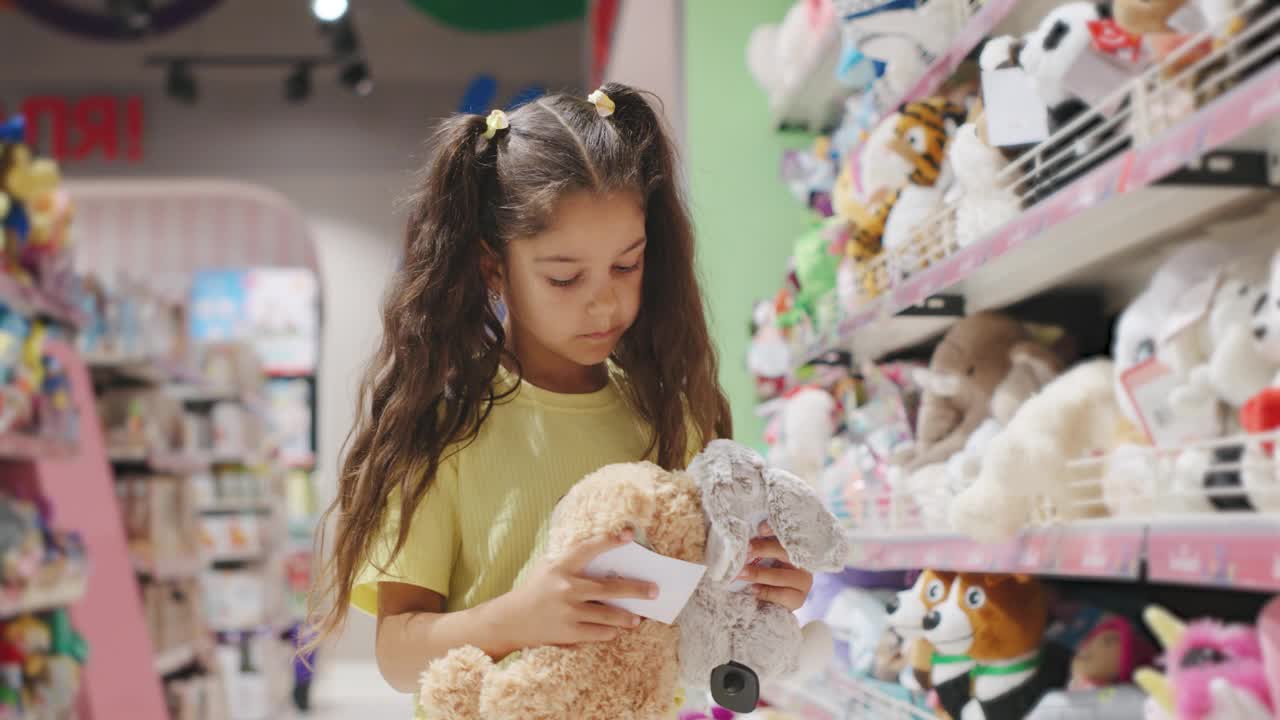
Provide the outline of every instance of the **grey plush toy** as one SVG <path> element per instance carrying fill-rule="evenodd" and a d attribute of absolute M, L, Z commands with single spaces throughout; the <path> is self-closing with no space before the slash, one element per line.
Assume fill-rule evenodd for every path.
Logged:
<path fill-rule="evenodd" d="M 844 569 L 850 545 L 837 521 L 810 486 L 789 472 L 767 466 L 760 454 L 732 441 L 716 440 L 694 459 L 688 471 L 698 485 L 708 526 L 705 563 L 709 569 L 676 622 L 681 630 L 681 672 L 687 688 L 710 688 L 718 704 L 737 712 L 750 712 L 758 701 L 760 685 L 799 671 L 820 669 L 832 656 L 830 633 L 821 623 L 809 623 L 802 633 L 797 616 L 777 605 L 757 600 L 746 583 L 736 580 L 749 558 L 750 544 L 762 522 L 767 520 L 794 565 L 814 573 Z"/>

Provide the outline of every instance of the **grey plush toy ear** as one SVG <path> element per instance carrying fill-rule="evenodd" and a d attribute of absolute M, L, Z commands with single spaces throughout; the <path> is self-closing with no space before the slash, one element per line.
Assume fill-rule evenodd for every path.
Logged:
<path fill-rule="evenodd" d="M 759 481 L 764 465 L 763 458 L 750 449 L 728 440 L 715 440 L 693 460 L 688 470 L 699 486 L 704 511 L 709 525 L 705 561 L 708 580 L 717 583 L 726 583 L 734 580 L 746 564 L 750 549 L 750 541 L 757 531 L 751 524 L 753 499 L 758 502 Z"/>
<path fill-rule="evenodd" d="M 835 572 L 845 568 L 850 550 L 848 540 L 838 522 L 809 485 L 799 478 L 783 470 L 769 468 L 764 476 L 767 493 L 767 511 L 770 525 L 794 565 L 812 572 Z"/>

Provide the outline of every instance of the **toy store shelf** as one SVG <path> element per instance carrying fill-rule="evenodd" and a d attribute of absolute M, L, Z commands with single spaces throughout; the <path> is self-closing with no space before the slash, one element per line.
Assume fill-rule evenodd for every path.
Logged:
<path fill-rule="evenodd" d="M 176 647 L 162 651 L 156 654 L 154 662 L 155 672 L 162 677 L 170 675 L 194 663 L 199 655 L 193 645 L 181 645 Z"/>
<path fill-rule="evenodd" d="M 119 384 L 158 385 L 168 382 L 171 378 L 171 372 L 163 366 L 160 361 L 153 358 L 96 353 L 89 355 L 86 359 L 95 382 L 99 384 Z"/>
<path fill-rule="evenodd" d="M 79 453 L 78 445 L 72 441 L 15 433 L 0 435 L 0 459 L 33 460 L 70 459 Z"/>
<path fill-rule="evenodd" d="M 46 318 L 75 329 L 88 323 L 82 311 L 32 285 L 21 282 L 8 272 L 0 272 L 0 301 L 28 315 Z"/>
<path fill-rule="evenodd" d="M 944 290 L 962 293 L 969 313 L 1002 306 L 1069 281 L 1089 282 L 1091 274 L 1125 253 L 1138 253 L 1158 238 L 1239 209 L 1270 194 L 1250 187 L 1200 186 L 1150 187 L 1153 183 L 1212 149 L 1218 148 L 1256 127 L 1280 117 L 1280 63 L 1268 67 L 1148 143 L 1129 149 L 1025 212 L 984 239 L 958 251 L 890 289 L 886 294 L 845 315 L 819 336 L 805 361 L 832 347 L 848 347 L 905 320 L 895 314 Z M 868 348 L 878 355 L 904 348 L 930 337 L 919 331 L 901 333 Z"/>
<path fill-rule="evenodd" d="M 181 476 L 188 476 L 208 472 L 211 468 L 213 463 L 209 457 L 201 453 L 192 451 L 150 451 L 140 447 L 117 447 L 109 449 L 108 454 L 111 462 L 118 466 L 144 467 L 151 472 Z"/>
<path fill-rule="evenodd" d="M 239 565 L 262 562 L 272 557 L 269 552 L 265 550 L 256 550 L 258 551 L 238 552 L 227 552 L 211 554 L 206 559 L 207 563 L 218 565 Z"/>
<path fill-rule="evenodd" d="M 195 405 L 215 404 L 221 402 L 237 402 L 242 399 L 241 394 L 233 388 L 224 388 L 208 386 L 192 383 L 181 382 L 170 385 L 166 390 L 170 395 L 183 402 Z"/>
<path fill-rule="evenodd" d="M 1280 515 L 1231 514 L 1162 519 L 1149 525 L 1146 552 L 1149 578 L 1153 581 L 1223 587 L 1274 592 L 1280 591 Z"/>
<path fill-rule="evenodd" d="M 764 689 L 764 698 L 771 705 L 808 720 L 862 720 L 869 717 L 878 720 L 932 720 L 936 715 L 910 701 L 908 691 L 900 686 L 862 678 L 855 678 L 833 670 L 818 677 L 805 680 L 791 679 Z"/>
<path fill-rule="evenodd" d="M 197 555 L 191 555 L 180 557 L 169 557 L 155 558 L 151 553 L 142 551 L 133 551 L 131 555 L 132 564 L 136 573 L 161 581 L 188 579 L 198 577 L 207 566 L 207 559 Z"/>
<path fill-rule="evenodd" d="M 203 505 L 198 508 L 199 513 L 208 515 L 229 514 L 247 514 L 268 515 L 273 513 L 273 507 L 265 501 L 250 501 L 240 502 L 228 501 Z"/>
<path fill-rule="evenodd" d="M 918 534 L 899 537 L 850 534 L 853 548 L 849 562 L 850 567 L 869 570 L 901 570 L 927 568 L 975 572 L 1000 572 L 1134 580 L 1140 576 L 1146 528 L 1140 523 L 1109 521 L 1081 521 L 1067 525 L 1025 531 L 1015 539 L 999 543 L 983 543 L 960 535 L 940 534 Z"/>
<path fill-rule="evenodd" d="M 808 720 L 844 720 L 849 717 L 844 703 L 827 688 L 818 687 L 814 684 L 803 684 L 797 681 L 782 681 L 771 687 L 765 688 L 763 692 L 764 698 L 770 706 L 779 708 Z"/>
<path fill-rule="evenodd" d="M 84 596 L 87 582 L 87 573 L 79 572 L 65 576 L 52 585 L 34 587 L 30 586 L 16 591 L 0 591 L 0 618 L 10 618 L 29 613 L 41 612 L 71 605 L 78 601 Z"/>

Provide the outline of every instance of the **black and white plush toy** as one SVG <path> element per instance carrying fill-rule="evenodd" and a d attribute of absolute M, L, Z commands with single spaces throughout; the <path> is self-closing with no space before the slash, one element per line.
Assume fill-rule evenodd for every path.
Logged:
<path fill-rule="evenodd" d="M 1091 52 L 1092 38 L 1088 23 L 1110 18 L 1109 5 L 1090 2 L 1071 2 L 1054 8 L 1043 18 L 1038 28 L 1024 38 L 1018 56 L 1019 65 L 1032 77 L 1049 116 L 1049 130 L 1054 135 L 1090 110 L 1088 103 L 1069 89 L 1068 77 L 1085 53 Z M 1128 141 L 1115 137 L 1119 121 L 1096 116 L 1059 138 L 1052 139 L 1041 152 L 1032 200 L 1042 199 L 1124 149 Z M 1106 146 L 1086 163 L 1077 160 Z"/>

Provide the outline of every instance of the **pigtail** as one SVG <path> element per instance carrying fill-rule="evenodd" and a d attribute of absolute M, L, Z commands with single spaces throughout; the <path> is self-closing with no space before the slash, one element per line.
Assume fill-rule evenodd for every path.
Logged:
<path fill-rule="evenodd" d="M 318 557 L 328 557 L 320 593 L 313 595 L 312 602 L 331 601 L 333 605 L 319 615 L 317 639 L 340 627 L 356 580 L 375 547 L 388 512 L 399 512 L 399 531 L 389 559 L 394 559 L 406 542 L 412 518 L 447 455 L 474 438 L 492 403 L 497 400 L 492 382 L 504 354 L 505 335 L 484 280 L 483 259 L 498 248 L 492 209 L 501 198 L 495 169 L 506 132 L 487 137 L 485 117 L 461 114 L 443 122 L 431 139 L 431 156 L 410 199 L 404 258 L 382 308 L 383 338 L 361 382 L 356 421 L 346 443 L 337 496 L 320 525 Z M 325 529 L 332 518 L 337 524 L 332 551 L 325 552 Z M 401 501 L 393 508 L 390 499 L 397 493 Z"/>
<path fill-rule="evenodd" d="M 659 464 L 669 468 L 684 467 L 691 449 L 697 449 L 717 438 L 731 439 L 733 432 L 729 404 L 718 382 L 718 358 L 712 343 L 698 282 L 693 227 L 676 170 L 679 159 L 659 111 L 661 103 L 628 86 L 610 82 L 601 89 L 615 102 L 615 112 L 606 119 L 623 137 L 623 144 L 639 154 L 637 185 L 644 194 L 647 236 L 662 239 L 647 246 L 642 308 L 681 308 L 679 322 L 670 322 L 655 312 L 642 312 L 615 352 L 615 362 L 627 372 L 630 402 L 654 429 L 654 448 Z"/>

